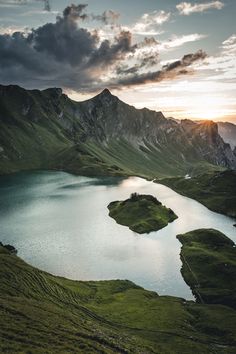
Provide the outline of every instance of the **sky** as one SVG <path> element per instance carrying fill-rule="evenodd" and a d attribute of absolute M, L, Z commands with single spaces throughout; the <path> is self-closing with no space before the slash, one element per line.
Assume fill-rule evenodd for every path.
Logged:
<path fill-rule="evenodd" d="M 29 89 L 43 89 L 49 87 L 62 87 L 64 92 L 77 101 L 85 100 L 95 95 L 105 88 L 109 89 L 122 100 L 138 108 L 145 107 L 162 112 L 168 117 L 198 119 L 209 119 L 236 122 L 236 27 L 235 22 L 236 0 L 208 0 L 192 1 L 170 0 L 89 0 L 82 2 L 59 0 L 0 0 L 0 83 L 5 85 L 10 84 L 17 84 Z"/>

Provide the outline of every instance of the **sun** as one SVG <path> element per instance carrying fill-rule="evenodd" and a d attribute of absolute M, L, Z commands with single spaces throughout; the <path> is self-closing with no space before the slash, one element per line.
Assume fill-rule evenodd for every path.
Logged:
<path fill-rule="evenodd" d="M 207 95 L 201 95 L 197 96 L 197 95 L 193 98 L 191 100 L 191 95 L 188 100 L 188 104 L 186 108 L 189 117 L 193 119 L 214 120 L 218 120 L 227 115 L 228 111 L 227 106 L 227 101 L 226 97 L 222 97 L 211 95 L 213 96 L 209 95 L 205 94 Z"/>
<path fill-rule="evenodd" d="M 211 120 L 215 120 L 219 119 L 226 114 L 222 108 L 215 109 L 211 108 L 207 108 L 205 109 L 199 110 L 197 109 L 193 109 L 188 115 L 195 119 Z"/>

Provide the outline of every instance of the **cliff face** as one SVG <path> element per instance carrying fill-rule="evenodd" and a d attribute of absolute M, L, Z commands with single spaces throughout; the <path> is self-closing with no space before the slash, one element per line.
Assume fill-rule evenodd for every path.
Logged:
<path fill-rule="evenodd" d="M 62 89 L 54 88 L 41 91 L 37 90 L 26 90 L 17 86 L 10 86 L 0 86 L 0 172 L 4 173 L 22 169 L 37 168 L 48 168 L 56 161 L 55 168 L 60 163 L 63 169 L 67 169 L 67 165 L 73 164 L 74 168 L 81 163 L 81 151 L 91 159 L 96 159 L 107 166 L 112 165 L 118 169 L 125 170 L 129 173 L 142 173 L 149 174 L 173 175 L 184 174 L 203 164 L 213 164 L 236 169 L 236 157 L 229 145 L 225 143 L 218 133 L 218 126 L 212 122 L 203 122 L 199 124 L 186 120 L 179 123 L 174 120 L 165 118 L 161 112 L 157 112 L 146 109 L 139 110 L 126 104 L 113 95 L 106 89 L 100 94 L 89 100 L 82 102 L 74 102 L 62 93 Z M 82 162 L 86 165 L 87 160 Z"/>
<path fill-rule="evenodd" d="M 217 122 L 219 133 L 224 140 L 225 142 L 230 144 L 232 149 L 236 148 L 236 125 L 232 123 L 226 122 Z"/>
<path fill-rule="evenodd" d="M 234 169 L 236 168 L 236 156 L 229 144 L 224 142 L 218 131 L 218 125 L 212 121 L 205 121 L 198 123 L 191 122 L 191 127 L 186 128 L 186 124 L 185 121 L 181 121 L 181 123 L 188 135 L 191 140 L 193 145 L 199 150 L 199 154 L 205 159 L 210 162 L 216 165 L 227 167 Z"/>

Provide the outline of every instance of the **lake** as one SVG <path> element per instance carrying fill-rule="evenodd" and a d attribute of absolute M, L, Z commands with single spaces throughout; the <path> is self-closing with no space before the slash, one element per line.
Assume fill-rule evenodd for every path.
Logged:
<path fill-rule="evenodd" d="M 218 229 L 236 242 L 236 228 L 232 226 L 235 221 L 228 217 L 212 212 L 198 202 L 180 195 L 169 188 L 137 177 L 123 178 L 110 177 L 100 178 L 92 178 L 77 176 L 62 172 L 46 171 L 34 171 L 0 177 L 0 224 L 1 228 L 0 241 L 14 245 L 18 251 L 18 255 L 30 264 L 53 274 L 80 280 L 128 279 L 147 289 L 155 291 L 162 295 L 170 295 L 193 299 L 193 295 L 181 276 L 180 243 L 176 238 L 177 234 L 200 228 L 213 228 Z M 179 218 L 160 231 L 141 235 L 134 233 L 124 226 L 118 225 L 108 214 L 107 206 L 111 201 L 127 199 L 133 192 L 155 195 L 165 206 L 172 208 Z"/>

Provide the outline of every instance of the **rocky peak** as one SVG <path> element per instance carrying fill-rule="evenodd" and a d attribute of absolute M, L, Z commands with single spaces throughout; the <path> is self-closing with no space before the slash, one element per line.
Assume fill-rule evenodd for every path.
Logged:
<path fill-rule="evenodd" d="M 113 94 L 109 91 L 110 90 L 106 88 L 96 96 L 94 98 L 97 99 L 107 102 L 115 100 L 119 99 L 116 96 L 112 95 Z M 93 98 L 91 99 L 93 100 Z"/>
<path fill-rule="evenodd" d="M 112 95 L 108 88 L 106 88 L 99 94 L 102 96 L 112 96 Z"/>
<path fill-rule="evenodd" d="M 43 92 L 50 95 L 51 97 L 56 98 L 61 97 L 63 93 L 62 89 L 61 88 L 53 87 L 55 88 L 50 88 L 43 90 Z"/>

